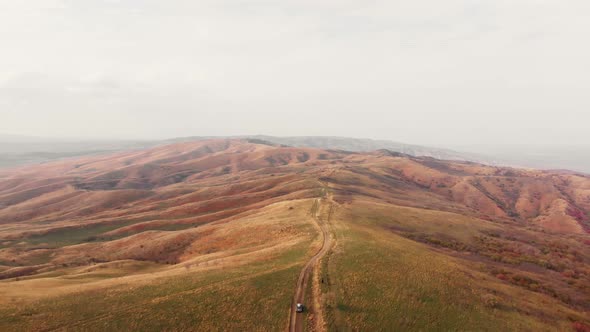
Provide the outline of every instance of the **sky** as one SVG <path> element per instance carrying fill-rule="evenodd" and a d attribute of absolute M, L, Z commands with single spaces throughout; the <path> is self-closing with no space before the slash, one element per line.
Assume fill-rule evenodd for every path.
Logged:
<path fill-rule="evenodd" d="M 590 2 L 586 0 L 415 0 L 411 1 L 235 0 L 0 0 L 0 133 L 44 137 L 149 139 L 189 136 L 265 134 L 283 136 L 316 135 L 362 137 L 441 146 L 512 144 L 569 145 L 590 143 Z"/>

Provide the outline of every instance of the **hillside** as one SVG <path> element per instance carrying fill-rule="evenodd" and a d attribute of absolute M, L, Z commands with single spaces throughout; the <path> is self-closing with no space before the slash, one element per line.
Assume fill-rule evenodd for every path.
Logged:
<path fill-rule="evenodd" d="M 319 227 L 329 226 L 330 248 L 313 270 L 313 277 L 306 290 L 309 312 L 305 314 L 308 329 L 351 330 L 583 330 L 590 327 L 590 177 L 574 173 L 488 166 L 470 162 L 442 160 L 386 150 L 356 152 L 308 147 L 291 147 L 259 138 L 194 140 L 144 149 L 70 159 L 0 171 L 0 329 L 5 330 L 38 330 L 66 328 L 77 330 L 133 329 L 150 330 L 286 330 L 296 282 L 302 268 L 318 251 L 324 237 Z"/>

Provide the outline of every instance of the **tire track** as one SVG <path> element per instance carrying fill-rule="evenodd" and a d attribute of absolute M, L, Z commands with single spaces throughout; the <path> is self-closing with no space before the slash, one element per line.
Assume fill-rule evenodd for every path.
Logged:
<path fill-rule="evenodd" d="M 305 303 L 305 292 L 312 273 L 317 264 L 331 248 L 332 238 L 328 228 L 329 219 L 323 222 L 320 217 L 321 205 L 321 198 L 317 198 L 312 208 L 313 217 L 318 224 L 321 230 L 323 238 L 322 248 L 309 260 L 300 273 L 297 283 L 291 309 L 289 327 L 289 332 L 300 332 L 304 330 L 305 324 L 304 317 L 306 316 L 296 312 L 296 303 Z M 331 201 L 330 204 L 330 211 L 331 209 Z"/>

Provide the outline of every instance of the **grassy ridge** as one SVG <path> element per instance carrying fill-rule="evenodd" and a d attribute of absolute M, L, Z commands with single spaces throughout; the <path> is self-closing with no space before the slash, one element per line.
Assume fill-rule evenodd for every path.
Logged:
<path fill-rule="evenodd" d="M 20 307 L 0 308 L 0 326 L 5 330 L 40 330 L 64 327 L 69 329 L 91 331 L 118 330 L 139 330 L 150 331 L 173 330 L 249 330 L 253 331 L 272 330 L 280 330 L 284 328 L 288 317 L 292 292 L 306 249 L 307 242 L 282 253 L 271 261 L 264 261 L 244 267 L 202 272 L 189 273 L 174 277 L 159 279 L 147 285 L 135 287 L 130 285 L 121 286 L 46 299 Z"/>
<path fill-rule="evenodd" d="M 325 267 L 331 283 L 327 292 L 332 294 L 332 299 L 328 296 L 327 309 L 330 330 L 413 331 L 423 330 L 434 331 L 464 330 L 477 331 L 517 330 L 541 331 L 568 330 L 572 329 L 572 321 L 584 319 L 583 315 L 564 306 L 557 300 L 541 294 L 529 292 L 497 280 L 490 276 L 480 272 L 472 265 L 431 249 L 426 245 L 409 240 L 392 232 L 384 232 L 379 220 L 385 220 L 374 213 L 374 209 L 340 209 L 335 219 L 338 246 Z"/>

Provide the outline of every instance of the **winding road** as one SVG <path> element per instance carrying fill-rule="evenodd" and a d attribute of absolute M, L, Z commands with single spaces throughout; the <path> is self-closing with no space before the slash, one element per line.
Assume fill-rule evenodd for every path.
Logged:
<path fill-rule="evenodd" d="M 305 292 L 313 270 L 321 259 L 330 249 L 332 241 L 331 235 L 328 228 L 328 222 L 321 220 L 320 215 L 322 200 L 318 197 L 314 203 L 313 217 L 321 229 L 323 238 L 323 243 L 321 249 L 309 260 L 300 273 L 295 293 L 292 304 L 290 317 L 289 330 L 291 332 L 297 332 L 304 331 L 305 324 L 304 315 L 296 313 L 296 304 L 299 303 L 306 304 L 305 299 Z"/>

